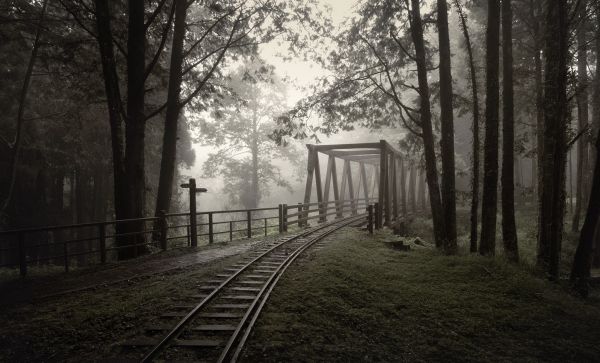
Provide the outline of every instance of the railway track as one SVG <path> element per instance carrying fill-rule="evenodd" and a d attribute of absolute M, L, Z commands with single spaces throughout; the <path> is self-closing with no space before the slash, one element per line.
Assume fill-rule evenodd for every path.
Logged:
<path fill-rule="evenodd" d="M 307 249 L 327 236 L 343 227 L 364 221 L 364 215 L 358 215 L 320 225 L 293 235 L 289 235 L 275 241 L 252 253 L 249 257 L 217 274 L 214 279 L 205 281 L 205 285 L 199 286 L 199 295 L 194 295 L 194 302 L 173 307 L 172 311 L 168 311 L 162 314 L 161 319 L 166 323 L 146 328 L 143 336 L 123 345 L 135 348 L 150 347 L 146 352 L 142 362 L 157 360 L 181 361 L 186 360 L 213 362 L 236 362 L 244 345 L 260 313 L 273 289 L 288 266 Z"/>

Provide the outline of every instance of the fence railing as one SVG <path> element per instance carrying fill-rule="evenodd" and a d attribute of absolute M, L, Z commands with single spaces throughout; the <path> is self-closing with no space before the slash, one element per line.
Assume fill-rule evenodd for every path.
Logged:
<path fill-rule="evenodd" d="M 285 232 L 291 227 L 306 227 L 312 221 L 319 223 L 349 215 L 355 215 L 366 209 L 368 201 L 363 199 L 314 203 L 282 204 L 277 207 L 233 210 L 220 210 L 189 213 L 160 213 L 155 217 L 85 223 L 4 231 L 0 231 L 0 267 L 19 268 L 22 276 L 27 274 L 28 267 L 49 265 L 62 266 L 66 272 L 75 267 L 106 263 L 108 261 L 139 256 L 148 252 L 188 246 L 208 245 L 213 243 Z"/>

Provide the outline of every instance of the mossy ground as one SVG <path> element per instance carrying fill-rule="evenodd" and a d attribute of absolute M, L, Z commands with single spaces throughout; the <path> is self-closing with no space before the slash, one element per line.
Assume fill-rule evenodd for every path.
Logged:
<path fill-rule="evenodd" d="M 384 230 L 371 238 L 365 232 L 349 229 L 332 236 L 323 249 L 304 258 L 288 269 L 275 290 L 260 319 L 245 351 L 244 361 L 546 361 L 600 361 L 600 300 L 597 294 L 584 301 L 570 295 L 566 288 L 532 275 L 529 269 L 511 265 L 500 258 L 487 258 L 476 256 L 445 256 L 432 249 L 413 249 L 407 253 L 391 250 L 380 242 L 396 238 Z M 413 228 L 417 230 L 423 221 L 415 221 Z"/>

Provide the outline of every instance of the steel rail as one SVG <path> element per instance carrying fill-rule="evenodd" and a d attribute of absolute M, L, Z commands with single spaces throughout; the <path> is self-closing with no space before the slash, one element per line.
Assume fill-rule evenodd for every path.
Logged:
<path fill-rule="evenodd" d="M 262 253 L 240 268 L 214 289 L 184 317 L 145 355 L 141 362 L 149 362 L 167 346 L 169 342 L 170 342 L 178 336 L 186 325 L 196 316 L 198 312 L 214 299 L 218 294 L 240 275 L 249 268 L 256 262 L 272 252 L 272 251 L 285 244 L 334 225 L 340 223 L 340 220 L 325 224 L 285 239 L 281 242 Z M 355 219 L 353 216 L 349 218 Z"/>
<path fill-rule="evenodd" d="M 308 241 L 298 248 L 282 262 L 269 278 L 248 309 L 246 313 L 238 325 L 235 331 L 232 335 L 218 360 L 219 363 L 226 361 L 233 346 L 244 326 L 247 320 L 251 317 L 250 323 L 245 329 L 242 338 L 236 348 L 234 355 L 230 361 L 235 362 L 245 342 L 251 331 L 251 330 L 270 294 L 285 270 L 307 249 L 317 242 L 344 227 L 363 219 L 365 215 L 353 216 L 349 217 L 344 220 L 339 220 L 327 226 L 333 228 L 313 237 Z M 256 310 L 254 309 L 259 301 L 261 301 Z"/>

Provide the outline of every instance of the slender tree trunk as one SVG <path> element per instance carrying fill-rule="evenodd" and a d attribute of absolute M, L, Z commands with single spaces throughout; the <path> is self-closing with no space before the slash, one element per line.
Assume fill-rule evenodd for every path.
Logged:
<path fill-rule="evenodd" d="M 579 242 L 576 250 L 571 275 L 571 280 L 576 286 L 582 295 L 587 296 L 588 292 L 588 286 L 587 281 L 590 276 L 590 270 L 592 264 L 595 232 L 600 218 L 600 203 L 597 202 L 600 200 L 600 163 L 596 163 L 593 174 L 592 186 L 586 216 L 580 234 Z M 600 131 L 596 140 L 596 159 L 600 160 Z"/>
<path fill-rule="evenodd" d="M 400 162 L 400 178 L 401 192 L 401 196 L 402 212 L 405 217 L 407 214 L 407 205 L 406 180 L 405 161 L 403 158 Z"/>
<path fill-rule="evenodd" d="M 477 87 L 477 75 L 470 37 L 466 20 L 462 7 L 459 0 L 455 0 L 455 4 L 460 18 L 465 44 L 467 50 L 470 72 L 470 79 L 472 94 L 473 120 L 472 127 L 473 142 L 472 149 L 472 170 L 471 185 L 472 189 L 471 194 L 470 225 L 470 252 L 477 252 L 478 209 L 479 203 L 479 172 L 480 162 L 479 157 L 480 149 L 479 126 L 479 104 Z"/>
<path fill-rule="evenodd" d="M 577 79 L 578 77 L 577 98 L 578 130 L 580 133 L 587 125 L 589 120 L 588 113 L 588 103 L 587 52 L 587 42 L 585 34 L 586 30 L 586 0 L 581 0 L 579 4 L 580 13 L 577 31 Z M 573 215 L 573 219 L 571 229 L 573 233 L 579 231 L 580 218 L 582 209 L 587 203 L 586 197 L 588 186 L 587 180 L 588 168 L 588 138 L 583 134 L 577 142 L 577 172 L 575 209 Z"/>
<path fill-rule="evenodd" d="M 124 145 L 123 130 L 121 114 L 121 97 L 119 87 L 119 82 L 113 46 L 111 26 L 110 22 L 111 16 L 109 9 L 108 0 L 95 0 L 95 5 L 99 50 L 101 58 L 106 97 L 107 101 L 111 138 L 113 174 L 114 207 L 115 217 L 117 220 L 126 219 L 129 215 L 129 205 L 127 201 L 128 197 L 129 187 L 126 180 L 124 158 Z M 119 224 L 115 226 L 117 234 L 124 234 L 127 230 L 124 225 Z M 116 240 L 116 244 L 120 246 L 126 243 L 126 239 L 119 236 Z"/>
<path fill-rule="evenodd" d="M 544 155 L 542 169 L 542 194 L 540 217 L 540 230 L 538 236 L 538 265 L 549 274 L 551 280 L 558 280 L 560 253 L 562 238 L 564 211 L 564 185 L 566 150 L 566 124 L 568 107 L 566 94 L 567 78 L 568 32 L 568 9 L 566 0 L 546 1 L 545 57 L 546 61 L 544 87 Z"/>
<path fill-rule="evenodd" d="M 499 110 L 499 44 L 500 10 L 499 0 L 488 0 L 488 23 L 486 37 L 486 120 L 484 155 L 484 172 L 482 206 L 482 225 L 480 247 L 480 255 L 495 255 L 497 197 L 498 171 L 498 140 Z"/>
<path fill-rule="evenodd" d="M 129 210 L 128 218 L 142 218 L 144 214 L 145 192 L 145 160 L 144 156 L 145 140 L 145 116 L 144 111 L 145 101 L 145 83 L 144 79 L 145 67 L 145 34 L 144 13 L 145 7 L 143 1 L 129 0 L 128 5 L 128 15 L 127 72 L 127 119 L 125 132 L 126 136 L 125 167 L 129 190 L 128 196 Z M 120 259 L 135 257 L 139 248 L 126 248 L 118 250 Z M 144 223 L 138 221 L 126 223 L 132 233 L 144 231 Z M 131 236 L 130 241 L 137 245 L 144 243 L 145 236 L 141 233 Z"/>
<path fill-rule="evenodd" d="M 419 188 L 418 195 L 419 207 L 422 211 L 426 210 L 425 191 L 425 179 L 424 170 L 420 168 L 419 173 L 419 182 L 418 184 Z"/>
<path fill-rule="evenodd" d="M 416 182 L 415 167 L 413 163 L 411 162 L 410 166 L 409 177 L 408 191 L 409 197 L 409 202 L 411 209 L 413 213 L 416 213 L 417 209 L 416 204 L 417 206 L 416 199 L 416 195 L 415 191 L 416 187 Z"/>
<path fill-rule="evenodd" d="M 568 153 L 569 153 L 568 162 L 569 178 L 569 198 L 570 212 L 573 213 L 573 182 L 572 161 L 572 150 L 570 149 Z"/>
<path fill-rule="evenodd" d="M 429 191 L 436 247 L 443 248 L 445 231 L 444 220 L 442 213 L 442 205 L 437 170 L 437 166 L 435 150 L 435 138 L 434 138 L 431 118 L 430 95 L 427 77 L 427 69 L 422 21 L 420 11 L 420 4 L 419 0 L 411 0 L 411 34 L 415 48 L 418 80 L 420 99 L 420 120 L 422 128 L 423 141 Z"/>
<path fill-rule="evenodd" d="M 8 171 L 9 179 L 8 188 L 0 209 L 0 221 L 4 218 L 12 199 L 14 190 L 20 153 L 22 145 L 23 128 L 24 124 L 23 116 L 25 111 L 29 87 L 33 70 L 40 44 L 40 40 L 42 31 L 42 26 L 45 17 L 48 0 L 43 0 L 39 21 L 37 25 L 35 37 L 33 44 L 31 53 L 24 77 L 23 83 L 19 97 L 19 104 L 16 122 L 16 131 L 14 141 L 12 147 L 12 152 Z"/>
<path fill-rule="evenodd" d="M 453 99 L 451 67 L 451 57 L 448 24 L 447 4 L 446 0 L 437 0 L 437 20 L 439 40 L 439 56 L 440 60 L 439 71 L 440 82 L 441 136 L 442 182 L 442 202 L 445 221 L 445 251 L 449 254 L 455 254 L 457 250 L 456 223 L 456 206 L 455 173 L 454 137 L 453 108 L 452 99 Z"/>
<path fill-rule="evenodd" d="M 543 155 L 544 116 L 543 101 L 543 86 L 542 81 L 543 77 L 542 56 L 541 58 L 542 48 L 542 38 L 541 29 L 542 15 L 541 0 L 530 0 L 530 16 L 532 20 L 533 27 L 534 49 L 534 67 L 535 69 L 534 76 L 536 115 L 536 138 L 537 144 L 536 157 L 536 177 L 534 193 L 533 194 L 538 206 L 538 230 L 540 221 L 539 218 L 541 206 L 542 165 Z"/>
<path fill-rule="evenodd" d="M 513 69 L 512 46 L 512 17 L 511 0 L 502 0 L 502 48 L 503 70 L 503 151 L 501 185 L 502 193 L 502 230 L 504 250 L 508 259 L 514 262 L 518 262 L 519 257 L 515 218 L 514 195 L 514 167 L 515 163 L 514 152 L 514 111 L 513 88 Z"/>
<path fill-rule="evenodd" d="M 156 216 L 161 211 L 169 212 L 170 211 L 175 171 L 177 166 L 177 160 L 176 155 L 177 145 L 178 123 L 181 110 L 180 97 L 182 78 L 183 52 L 183 48 L 186 30 L 187 1 L 175 1 L 173 5 L 175 8 L 175 16 L 169 74 L 169 80 L 167 100 L 167 104 L 162 149 L 160 173 L 155 213 Z"/>
<path fill-rule="evenodd" d="M 258 120 L 257 111 L 255 108 L 253 111 L 252 128 L 252 145 L 251 149 L 252 157 L 252 194 L 253 208 L 257 208 L 259 204 L 260 195 L 259 182 L 259 148 L 258 141 L 259 137 L 258 132 Z"/>
<path fill-rule="evenodd" d="M 600 132 L 600 72 L 597 70 L 600 70 L 600 12 L 596 12 L 596 32 L 595 36 L 596 40 L 595 46 L 596 60 L 596 76 L 593 85 L 593 101 L 592 105 L 593 119 L 593 135 L 598 135 Z M 597 268 L 600 267 L 600 221 L 599 219 L 596 229 L 594 254 L 593 267 Z M 592 153 L 590 163 L 596 167 L 599 162 L 600 164 L 600 157 L 598 157 L 598 152 L 600 148 L 596 147 L 596 153 Z M 598 201 L 591 197 L 591 191 L 589 201 Z M 596 138 L 596 146 L 600 137 Z M 591 142 L 593 145 L 593 138 Z"/>

